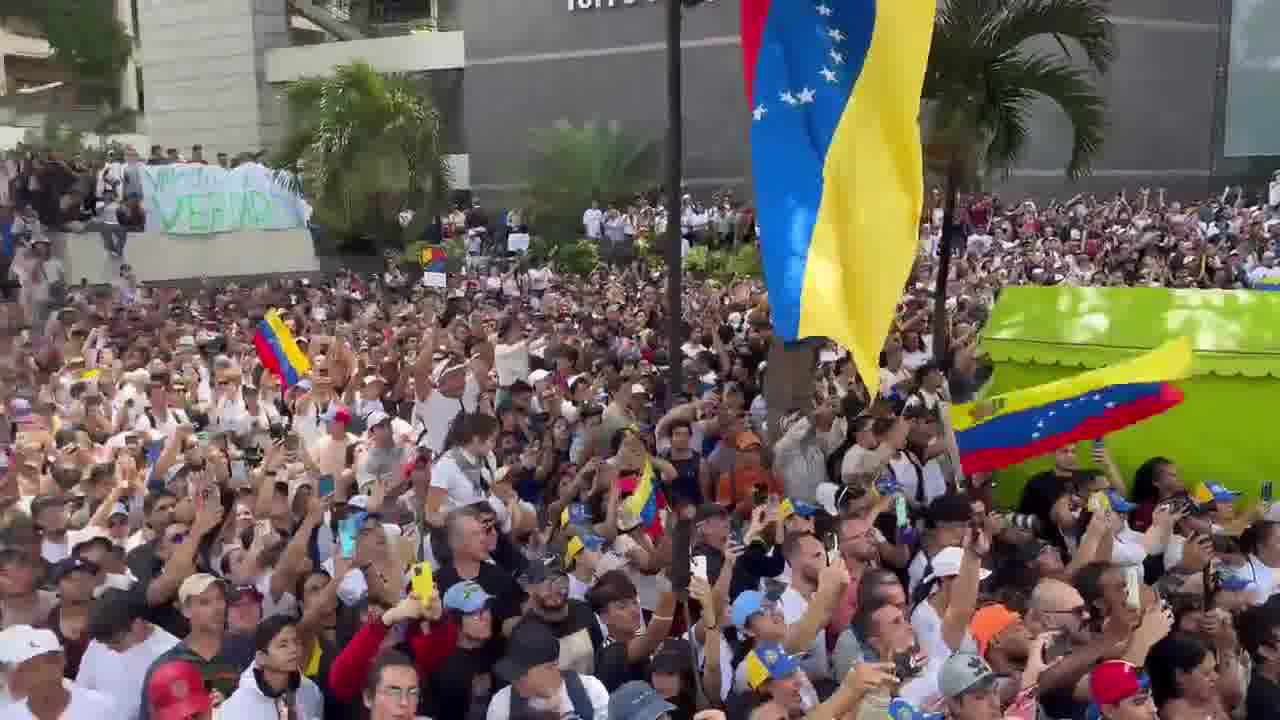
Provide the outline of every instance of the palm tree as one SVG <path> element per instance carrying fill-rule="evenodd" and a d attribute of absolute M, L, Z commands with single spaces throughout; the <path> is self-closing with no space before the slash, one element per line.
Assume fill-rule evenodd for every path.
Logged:
<path fill-rule="evenodd" d="M 360 61 L 336 68 L 331 76 L 306 78 L 290 83 L 286 91 L 288 113 L 286 137 L 275 161 L 296 171 L 313 198 L 317 220 L 331 230 L 341 235 L 401 233 L 395 217 L 406 203 L 421 218 L 427 218 L 447 205 L 452 179 L 442 139 L 442 118 L 426 88 L 404 77 L 380 73 L 367 63 Z"/>
<path fill-rule="evenodd" d="M 937 12 L 923 96 L 929 103 L 931 124 L 925 153 L 930 165 L 944 176 L 946 190 L 940 261 L 935 300 L 934 355 L 940 363 L 947 363 L 945 305 L 957 192 L 978 186 L 981 176 L 1007 175 L 1024 150 L 1030 135 L 1031 106 L 1038 97 L 1052 100 L 1067 116 L 1073 128 L 1073 147 L 1065 172 L 1071 180 L 1086 174 L 1102 145 L 1106 124 L 1106 103 L 1097 90 L 1096 77 L 1107 72 L 1114 57 L 1112 25 L 1107 15 L 1107 0 L 946 0 Z M 1077 62 L 1073 46 L 1083 54 L 1083 64 Z"/>
<path fill-rule="evenodd" d="M 629 134 L 615 125 L 592 123 L 579 128 L 567 126 L 536 130 L 532 133 L 527 202 L 532 221 L 542 236 L 556 242 L 573 239 L 578 231 L 583 213 L 593 201 L 628 203 L 639 193 L 650 191 L 657 185 L 662 157 L 658 142 Z"/>

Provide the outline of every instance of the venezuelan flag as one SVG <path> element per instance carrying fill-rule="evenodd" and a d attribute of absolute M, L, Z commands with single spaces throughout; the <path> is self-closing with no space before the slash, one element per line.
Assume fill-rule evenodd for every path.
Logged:
<path fill-rule="evenodd" d="M 662 536 L 664 530 L 658 511 L 668 506 L 666 500 L 655 480 L 655 471 L 650 460 L 647 458 L 638 479 L 628 483 L 631 477 L 620 478 L 620 491 L 631 493 L 623 499 L 621 507 L 624 512 L 634 517 L 638 517 L 649 535 L 656 541 Z"/>
<path fill-rule="evenodd" d="M 259 324 L 254 337 L 254 343 L 260 359 L 265 367 L 278 377 L 286 389 L 294 385 L 311 372 L 308 357 L 301 351 L 288 328 L 282 320 L 278 310 L 270 310 Z"/>
<path fill-rule="evenodd" d="M 751 146 L 763 261 L 776 333 L 785 341 L 827 336 L 847 347 L 873 396 L 878 390 L 878 358 L 919 245 L 919 221 L 923 198 L 922 154 L 918 119 L 925 68 L 929 54 L 936 0 L 741 0 L 745 85 L 752 115 Z"/>
<path fill-rule="evenodd" d="M 1192 361 L 1191 341 L 1184 337 L 1131 360 L 1043 385 L 1007 393 L 974 403 L 952 406 L 951 418 L 964 472 L 968 474 L 1003 468 L 1053 451 L 1075 442 L 1097 438 L 1168 410 L 1183 401 L 1183 392 L 1167 382 L 1190 376 Z"/>

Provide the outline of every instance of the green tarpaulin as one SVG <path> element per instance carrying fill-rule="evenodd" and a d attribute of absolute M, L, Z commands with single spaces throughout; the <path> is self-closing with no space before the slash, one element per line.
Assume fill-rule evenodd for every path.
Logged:
<path fill-rule="evenodd" d="M 1280 293 L 1129 288 L 1005 288 L 981 334 L 981 349 L 991 356 L 997 370 L 986 395 L 1028 387 L 1127 359 L 1182 335 L 1190 337 L 1195 351 L 1194 377 L 1177 383 L 1186 393 L 1186 402 L 1168 412 L 1106 438 L 1130 485 L 1135 469 L 1148 458 L 1161 455 L 1174 460 L 1189 488 L 1210 480 L 1255 495 L 1264 481 L 1280 477 L 1280 455 L 1274 452 L 1272 416 L 1280 401 Z M 1015 503 L 1026 477 L 1049 466 L 1047 457 L 1000 472 L 997 495 L 1004 503 Z M 1088 451 L 1080 450 L 1081 464 L 1089 466 Z"/>

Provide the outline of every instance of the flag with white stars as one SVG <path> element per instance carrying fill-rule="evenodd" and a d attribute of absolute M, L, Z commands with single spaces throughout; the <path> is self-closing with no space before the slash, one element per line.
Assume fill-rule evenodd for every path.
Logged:
<path fill-rule="evenodd" d="M 1077 442 L 1098 438 L 1169 410 L 1183 401 L 1183 392 L 1170 382 L 1190 376 L 1194 356 L 1189 338 L 1181 338 L 1127 362 L 1095 370 L 1050 383 L 951 407 L 951 419 L 965 474 L 987 472 L 1013 465 Z"/>
<path fill-rule="evenodd" d="M 931 38 L 936 0 L 741 0 L 745 77 L 751 123 L 752 156 L 763 262 L 777 334 L 785 341 L 828 336 L 849 349 L 871 393 L 878 389 L 877 359 L 915 255 L 923 180 L 918 118 L 923 77 Z"/>

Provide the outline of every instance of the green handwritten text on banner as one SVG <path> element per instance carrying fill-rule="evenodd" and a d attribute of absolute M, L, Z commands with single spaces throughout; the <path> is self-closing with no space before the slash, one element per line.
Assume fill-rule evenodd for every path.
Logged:
<path fill-rule="evenodd" d="M 147 214 L 147 230 L 183 235 L 204 234 L 252 230 L 285 230 L 303 228 L 306 223 L 306 203 L 290 187 L 289 176 L 251 162 L 230 170 L 215 166 L 192 164 L 142 166 L 143 201 Z"/>

